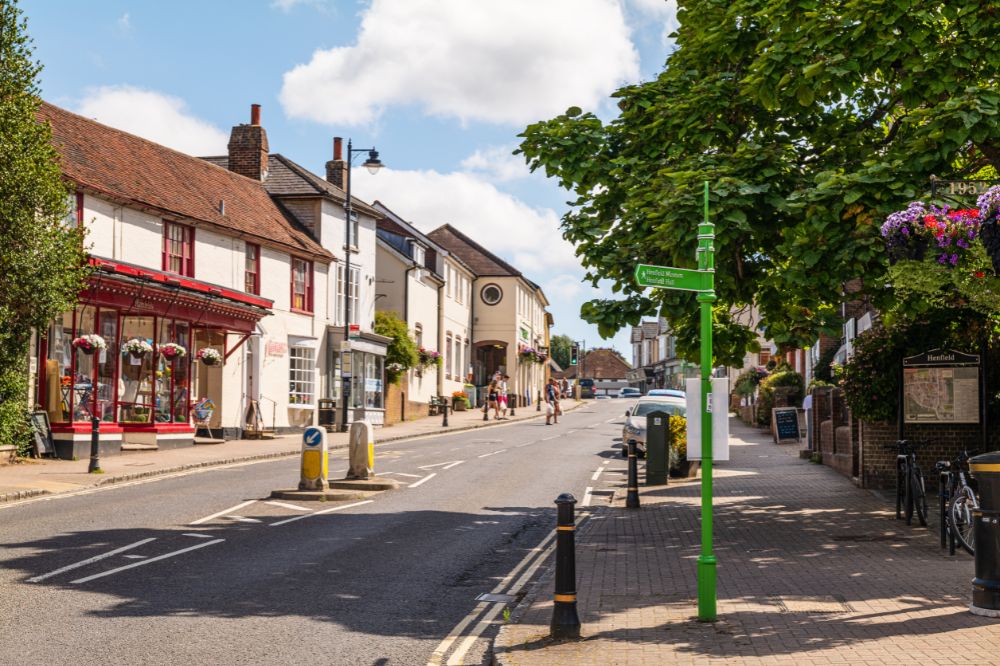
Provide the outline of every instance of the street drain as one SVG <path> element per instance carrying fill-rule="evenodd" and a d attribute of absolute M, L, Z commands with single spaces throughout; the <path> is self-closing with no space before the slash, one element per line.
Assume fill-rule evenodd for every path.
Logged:
<path fill-rule="evenodd" d="M 837 613 L 854 612 L 847 602 L 845 598 L 839 595 L 808 596 L 804 595 L 774 595 L 770 597 L 786 612 L 795 613 Z"/>
<path fill-rule="evenodd" d="M 832 536 L 832 541 L 845 542 L 897 542 L 909 540 L 910 537 L 901 535 L 891 534 L 883 534 L 879 535 L 867 534 L 859 535 L 838 535 Z"/>
<path fill-rule="evenodd" d="M 510 603 L 516 599 L 515 595 L 487 593 L 482 593 L 475 598 L 476 601 L 483 601 L 493 603 Z"/>

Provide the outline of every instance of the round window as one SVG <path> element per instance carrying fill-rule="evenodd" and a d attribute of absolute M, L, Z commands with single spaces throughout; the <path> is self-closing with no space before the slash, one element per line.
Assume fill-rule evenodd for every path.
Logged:
<path fill-rule="evenodd" d="M 482 289 L 481 294 L 482 300 L 487 304 L 492 306 L 497 304 L 501 301 L 503 294 L 499 286 L 495 284 L 488 284 Z"/>

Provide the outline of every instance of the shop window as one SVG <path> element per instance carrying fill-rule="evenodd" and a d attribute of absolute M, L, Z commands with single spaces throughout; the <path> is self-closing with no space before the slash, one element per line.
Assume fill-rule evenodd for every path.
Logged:
<path fill-rule="evenodd" d="M 290 358 L 290 364 L 289 405 L 301 407 L 313 405 L 315 377 L 315 350 L 312 346 L 298 345 L 292 345 L 289 350 Z"/>
<path fill-rule="evenodd" d="M 154 401 L 154 380 L 153 371 L 154 353 L 135 354 L 120 351 L 121 355 L 121 380 L 119 386 L 119 421 L 129 423 L 152 423 Z M 147 342 L 152 347 L 155 342 L 153 317 L 133 316 L 122 317 L 121 340 L 123 344 L 133 339 Z"/>
<path fill-rule="evenodd" d="M 194 276 L 193 228 L 182 225 L 165 221 L 163 225 L 163 234 L 162 266 L 163 270 L 190 277 Z"/>
<path fill-rule="evenodd" d="M 313 312 L 313 269 L 312 262 L 292 257 L 291 288 L 292 293 L 291 306 L 292 310 L 304 312 Z"/>
<path fill-rule="evenodd" d="M 260 246 L 258 245 L 247 243 L 245 247 L 245 282 L 244 289 L 246 293 L 255 294 L 260 294 Z"/>
<path fill-rule="evenodd" d="M 51 422 L 58 423 L 71 421 L 71 411 L 73 383 L 72 346 L 74 313 L 66 312 L 50 326 L 47 338 L 47 353 L 45 363 L 45 394 L 43 400 Z"/>
<path fill-rule="evenodd" d="M 160 423 L 187 423 L 189 419 L 188 413 L 190 402 L 189 388 L 190 384 L 190 366 L 191 358 L 190 328 L 189 323 L 160 318 L 159 325 L 158 345 L 173 343 L 182 346 L 186 351 L 185 355 L 169 358 L 161 354 L 156 355 L 155 390 L 155 422 Z"/>

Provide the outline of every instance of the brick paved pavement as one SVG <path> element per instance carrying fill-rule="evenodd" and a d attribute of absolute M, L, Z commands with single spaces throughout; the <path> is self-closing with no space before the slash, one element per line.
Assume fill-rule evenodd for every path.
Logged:
<path fill-rule="evenodd" d="M 973 562 L 966 554 L 950 557 L 939 547 L 935 529 L 909 527 L 894 519 L 889 500 L 858 488 L 833 470 L 797 458 L 797 445 L 774 445 L 769 438 L 733 420 L 730 462 L 721 464 L 716 476 L 716 553 L 718 557 L 719 622 L 696 622 L 696 560 L 698 555 L 700 482 L 673 483 L 667 488 L 643 489 L 641 510 L 625 510 L 619 502 L 598 511 L 579 532 L 577 554 L 578 592 L 583 641 L 555 644 L 547 640 L 552 583 L 550 570 L 514 613 L 514 622 L 503 627 L 495 643 L 495 661 L 504 665 L 661 664 L 723 663 L 728 664 L 1000 664 L 1000 622 L 968 613 Z"/>

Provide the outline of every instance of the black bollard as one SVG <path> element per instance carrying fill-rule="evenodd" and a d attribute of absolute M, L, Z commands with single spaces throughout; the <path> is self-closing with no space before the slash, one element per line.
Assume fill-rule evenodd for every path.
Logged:
<path fill-rule="evenodd" d="M 442 406 L 442 427 L 449 427 L 448 416 L 448 405 L 446 401 Z"/>
<path fill-rule="evenodd" d="M 980 508 L 973 513 L 975 548 L 975 577 L 972 582 L 972 602 L 969 609 L 973 614 L 1000 619 L 1000 452 L 991 452 L 973 457 L 969 461 L 971 475 L 977 480 L 980 499 Z"/>
<path fill-rule="evenodd" d="M 512 395 L 508 397 L 509 402 L 510 412 L 510 416 L 516 416 L 515 409 L 517 399 L 517 395 Z"/>
<path fill-rule="evenodd" d="M 637 457 L 636 448 L 636 444 L 634 440 L 629 440 L 628 445 L 628 470 L 627 485 L 626 508 L 640 508 L 638 488 Z"/>
<path fill-rule="evenodd" d="M 484 401 L 483 414 L 483 421 L 485 422 L 489 420 L 489 401 L 488 399 Z"/>
<path fill-rule="evenodd" d="M 100 465 L 99 454 L 99 443 L 100 419 L 95 416 L 91 420 L 91 444 L 90 459 L 88 469 L 88 473 L 102 473 Z"/>
<path fill-rule="evenodd" d="M 536 411 L 541 411 L 541 402 L 542 404 L 541 396 L 541 392 L 539 392 L 538 395 L 536 402 Z"/>
<path fill-rule="evenodd" d="M 576 501 L 572 494 L 563 493 L 555 501 L 557 508 L 557 525 L 555 563 L 555 584 L 553 612 L 550 627 L 551 639 L 579 639 L 581 626 L 577 611 L 575 564 L 575 529 L 574 509 Z"/>

